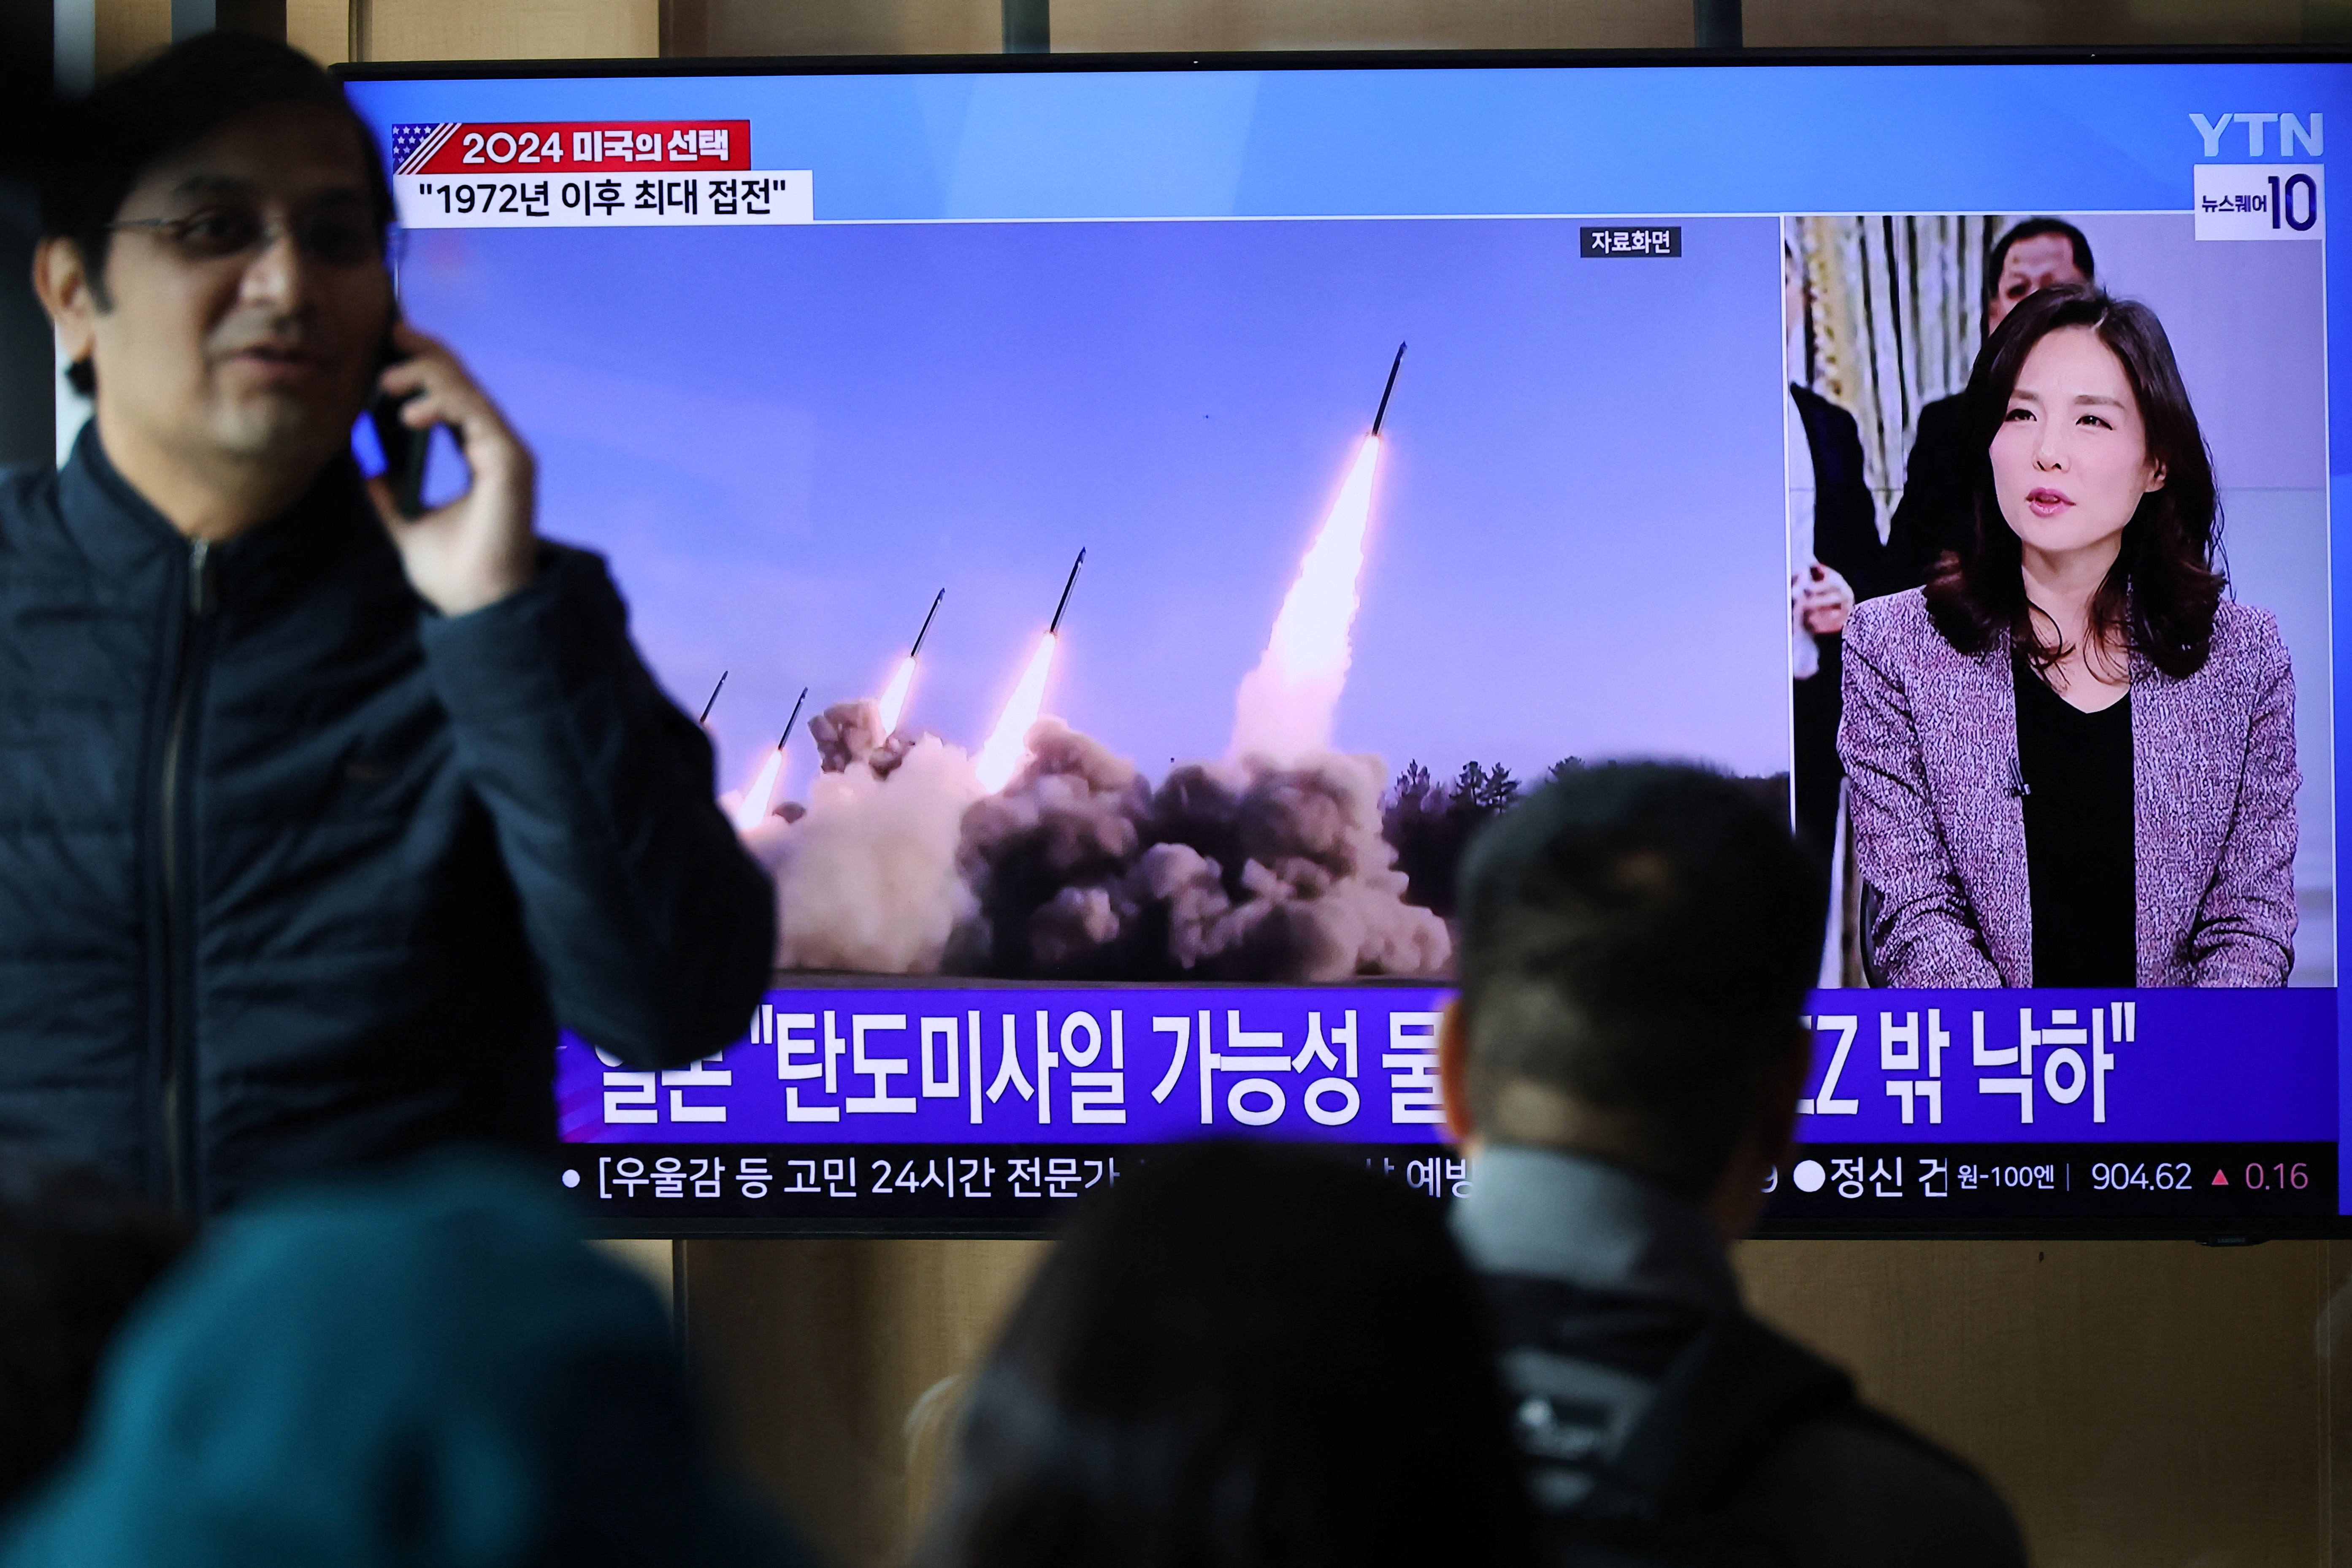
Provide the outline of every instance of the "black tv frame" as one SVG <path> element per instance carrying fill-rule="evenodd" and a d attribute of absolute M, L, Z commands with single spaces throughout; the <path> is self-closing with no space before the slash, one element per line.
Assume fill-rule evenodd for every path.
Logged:
<path fill-rule="evenodd" d="M 2352 47 L 2322 46 L 2217 47 L 2185 46 L 2124 47 L 1685 48 L 1600 49 L 1310 50 L 1077 54 L 850 55 L 383 62 L 342 62 L 329 68 L 339 79 L 362 81 L 651 77 L 912 75 L 1195 70 L 1262 70 L 1715 67 L 2147 64 L 2352 64 Z"/>

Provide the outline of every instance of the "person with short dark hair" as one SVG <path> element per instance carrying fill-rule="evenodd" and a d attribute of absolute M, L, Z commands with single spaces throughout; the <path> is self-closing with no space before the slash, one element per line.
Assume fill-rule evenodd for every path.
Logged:
<path fill-rule="evenodd" d="M 714 804 L 709 741 L 659 691 L 629 642 L 625 608 L 597 558 L 538 538 L 532 455 L 448 350 L 396 321 L 385 244 L 393 204 L 378 148 L 330 76 L 285 46 L 235 33 L 196 37 L 105 85 L 67 112 L 45 180 L 36 287 L 97 411 L 64 468 L 0 480 L 0 1139 L 80 1162 L 191 1214 L 212 1212 L 270 1180 L 462 1140 L 552 1153 L 551 1066 L 559 1023 L 642 1067 L 681 1066 L 737 1039 L 772 969 L 773 895 Z M 470 480 L 463 493 L 411 518 L 352 460 L 354 419 L 373 395 L 405 396 L 404 423 L 454 433 Z"/>
<path fill-rule="evenodd" d="M 1402 1186 L 1324 1152 L 1260 1145 L 1203 1144 L 1158 1152 L 1086 1207 L 1041 1269 L 971 1388 L 945 1503 L 919 1563 L 926 1568 L 1363 1568 L 1444 1563 L 1471 1568 L 1534 1564 L 1533 1522 L 1475 1284 L 1433 1206 Z"/>
<path fill-rule="evenodd" d="M 83 1170 L 19 1155 L 0 1156 L 0 1515 L 5 1515 L 72 1449 L 81 1433 L 99 1368 L 124 1320 L 178 1257 L 186 1241 L 186 1228 L 150 1200 Z"/>
<path fill-rule="evenodd" d="M 1488 826 L 1466 853 L 1460 877 L 1459 997 L 1444 1016 L 1439 1053 L 1447 1125 L 1473 1159 L 1470 1190 L 1455 1206 L 1455 1233 L 1487 1286 L 1517 1404 L 1517 1430 L 1561 1564 L 1776 1563 L 1793 1568 L 2022 1564 L 2022 1546 L 2002 1503 L 1969 1468 L 1858 1401 L 1849 1377 L 1747 1314 L 1726 1248 L 1754 1224 L 1766 1182 L 1788 1150 L 1812 1042 L 1799 1016 L 1816 969 L 1826 890 L 1822 869 L 1791 837 L 1784 808 L 1739 781 L 1687 767 L 1619 763 L 1566 775 Z"/>
<path fill-rule="evenodd" d="M 1889 522 L 1883 570 L 1867 597 L 1923 586 L 1942 555 L 1965 549 L 1975 527 L 1972 502 L 1973 458 L 1965 437 L 1965 393 L 1953 393 L 1921 408 L 1906 465 L 1904 489 Z M 2096 266 L 2090 243 L 2078 227 L 2056 217 L 2036 216 L 2010 226 L 1988 249 L 1981 283 L 1981 331 L 1988 340 L 2015 307 L 2036 291 L 2049 287 L 2095 282 Z"/>
<path fill-rule="evenodd" d="M 2147 306 L 2072 285 L 2036 292 L 2010 315 L 1979 358 L 1967 396 L 1976 522 L 1967 550 L 1946 559 L 1925 589 L 1869 602 L 1848 625 L 1842 751 L 1852 784 L 1856 866 L 1865 884 L 1865 951 L 1875 979 L 1901 987 L 2281 987 L 2294 967 L 2296 764 L 2293 661 L 2273 614 L 2224 598 L 2216 482 L 2193 407 L 2160 321 Z"/>
<path fill-rule="evenodd" d="M 219 1221 L 142 1308 L 107 1362 L 84 1443 L 0 1531 L 4 1568 L 804 1568 L 799 1545 L 718 1462 L 659 1301 L 641 1279 L 585 1246 L 556 1187 L 528 1164 L 470 1153 L 430 1155 L 403 1169 L 292 1185 Z"/>

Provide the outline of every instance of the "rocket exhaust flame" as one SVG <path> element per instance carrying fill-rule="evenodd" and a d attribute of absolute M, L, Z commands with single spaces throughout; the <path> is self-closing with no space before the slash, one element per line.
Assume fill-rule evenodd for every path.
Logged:
<path fill-rule="evenodd" d="M 909 693 L 917 664 L 916 657 L 910 653 L 903 658 L 879 701 L 880 730 L 885 737 L 896 731 Z"/>
<path fill-rule="evenodd" d="M 1351 661 L 1351 626 L 1360 603 L 1358 585 L 1381 438 L 1370 434 L 1363 438 L 1344 484 L 1281 606 L 1262 659 L 1238 688 L 1232 750 L 1236 757 L 1261 757 L 1282 764 L 1330 747 L 1336 709 Z"/>
<path fill-rule="evenodd" d="M 944 596 L 944 587 L 936 595 L 908 655 L 903 658 L 878 703 L 881 735 L 886 738 L 897 731 L 911 686 L 921 645 Z"/>
<path fill-rule="evenodd" d="M 1029 758 L 1028 737 L 1042 710 L 1043 698 L 1057 645 L 1058 629 L 1087 553 L 1083 548 L 1077 553 L 1051 620 L 1002 715 L 974 762 L 975 774 L 982 789 L 991 795 L 1003 789 Z"/>
<path fill-rule="evenodd" d="M 737 806 L 732 823 L 739 832 L 748 832 L 768 816 L 779 784 L 792 730 L 808 692 L 804 686 L 777 745 L 764 759 L 751 784 Z"/>
<path fill-rule="evenodd" d="M 734 825 L 739 832 L 748 832 L 766 818 L 772 805 L 785 754 L 782 747 L 777 747 L 767 755 L 753 780 L 736 808 Z"/>
<path fill-rule="evenodd" d="M 1043 633 L 1013 693 L 973 764 L 981 788 L 991 795 L 1001 791 L 1019 771 L 1028 755 L 1027 737 L 1039 716 L 1058 640 L 1056 632 Z"/>

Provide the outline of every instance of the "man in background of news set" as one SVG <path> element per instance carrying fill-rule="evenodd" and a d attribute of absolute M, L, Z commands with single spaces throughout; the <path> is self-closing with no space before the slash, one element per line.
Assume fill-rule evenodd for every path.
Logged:
<path fill-rule="evenodd" d="M 1789 1150 L 1813 1042 L 1799 1016 L 1817 969 L 1824 873 L 1792 838 L 1780 798 L 1696 768 L 1643 764 L 1589 768 L 1547 786 L 1475 840 L 1459 875 L 1461 994 L 1440 1027 L 1440 1069 L 1449 1129 L 1474 1161 L 1471 1187 L 1454 1209 L 1455 1234 L 1486 1283 L 1533 1490 L 1561 1565 L 1774 1562 L 1798 1568 L 2002 1568 L 2025 1562 L 2021 1538 L 1998 1495 L 1969 1466 L 1860 1402 L 1850 1377 L 1747 1313 L 1727 1249 L 1756 1222 L 1766 1182 Z"/>
<path fill-rule="evenodd" d="M 551 1155 L 557 1136 L 551 1086 L 558 1024 L 643 1068 L 680 1066 L 736 1039 L 771 972 L 773 894 L 714 805 L 709 744 L 657 688 L 628 640 L 624 607 L 599 559 L 537 538 L 533 457 L 446 348 L 397 323 L 386 246 L 394 204 L 378 150 L 329 75 L 281 44 L 217 33 L 183 43 L 61 111 L 44 167 L 36 287 L 95 413 L 63 468 L 0 482 L 0 1145 L 86 1166 L 194 1215 L 215 1211 L 276 1180 L 462 1141 Z M 352 456 L 354 422 L 375 395 L 406 396 L 405 425 L 453 434 L 470 483 L 457 497 L 413 517 Z"/>

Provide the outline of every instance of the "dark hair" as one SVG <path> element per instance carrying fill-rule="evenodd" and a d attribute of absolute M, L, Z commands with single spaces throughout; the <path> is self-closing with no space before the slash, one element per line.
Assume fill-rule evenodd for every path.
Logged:
<path fill-rule="evenodd" d="M 1275 1145 L 1208 1143 L 1158 1152 L 1082 1213 L 1032 1284 L 973 1386 L 945 1508 L 919 1562 L 946 1568 L 1352 1568 L 1445 1563 L 1477 1568 L 1533 1562 L 1533 1515 L 1475 1285 L 1433 1203 L 1337 1155 Z"/>
<path fill-rule="evenodd" d="M 281 43 L 244 32 L 219 31 L 184 40 L 104 83 L 56 116 L 40 183 L 41 233 L 72 241 L 89 275 L 95 298 L 108 304 L 103 280 L 112 224 L 135 184 L 152 165 L 205 140 L 236 119 L 260 110 L 299 105 L 325 110 L 349 122 L 357 138 L 379 229 L 393 223 L 396 209 L 377 143 L 332 77 L 309 57 Z M 93 369 L 85 360 L 69 368 L 69 380 L 87 397 L 95 390 Z"/>
<path fill-rule="evenodd" d="M 1498 1090 L 1516 1078 L 1628 1116 L 1639 1128 L 1648 1170 L 1674 1188 L 1695 1197 L 1721 1178 L 1746 1128 L 1763 1074 L 1791 1049 L 1804 997 L 1818 974 L 1827 900 L 1822 873 L 1791 835 L 1785 793 L 1692 767 L 1644 763 L 1591 767 L 1558 779 L 1488 826 L 1468 849 L 1460 876 L 1458 967 L 1469 1038 L 1471 1097 L 1490 1124 Z"/>
<path fill-rule="evenodd" d="M 1988 307 L 1997 296 L 2000 276 L 2011 248 L 2023 240 L 2053 235 L 2063 235 L 2070 243 L 2075 269 L 2086 283 L 2096 277 L 2091 244 L 2078 227 L 2062 219 L 2047 215 L 2024 219 L 2001 234 L 1988 249 L 1981 285 L 1981 302 Z"/>
<path fill-rule="evenodd" d="M 142 1197 L 76 1167 L 16 1156 L 0 1163 L 0 1513 L 24 1496 L 77 1444 L 100 1364 L 123 1319 L 179 1254 L 187 1238 L 179 1223 Z"/>
<path fill-rule="evenodd" d="M 2129 650 L 2177 679 L 2198 672 L 2209 656 L 2213 621 L 2227 578 L 2215 567 L 2221 521 L 2210 458 L 2164 329 L 2153 311 L 2139 302 L 2114 299 L 2094 287 L 2067 285 L 2039 291 L 2018 305 L 1979 354 L 1965 394 L 1965 447 L 1973 466 L 1974 525 L 1965 549 L 1941 558 L 1925 588 L 1927 606 L 1945 638 L 1963 653 L 1982 653 L 2004 631 L 2039 670 L 2047 668 L 2072 652 L 2054 636 L 2045 641 L 2023 590 L 2021 540 L 2000 513 L 1989 454 L 2026 358 L 2044 336 L 2069 328 L 2090 328 L 2117 358 L 2139 407 L 2148 452 L 2166 470 L 2163 486 L 2144 496 L 2124 530 L 2118 557 L 2091 601 L 2087 631 L 2095 643 L 2120 632 Z"/>

